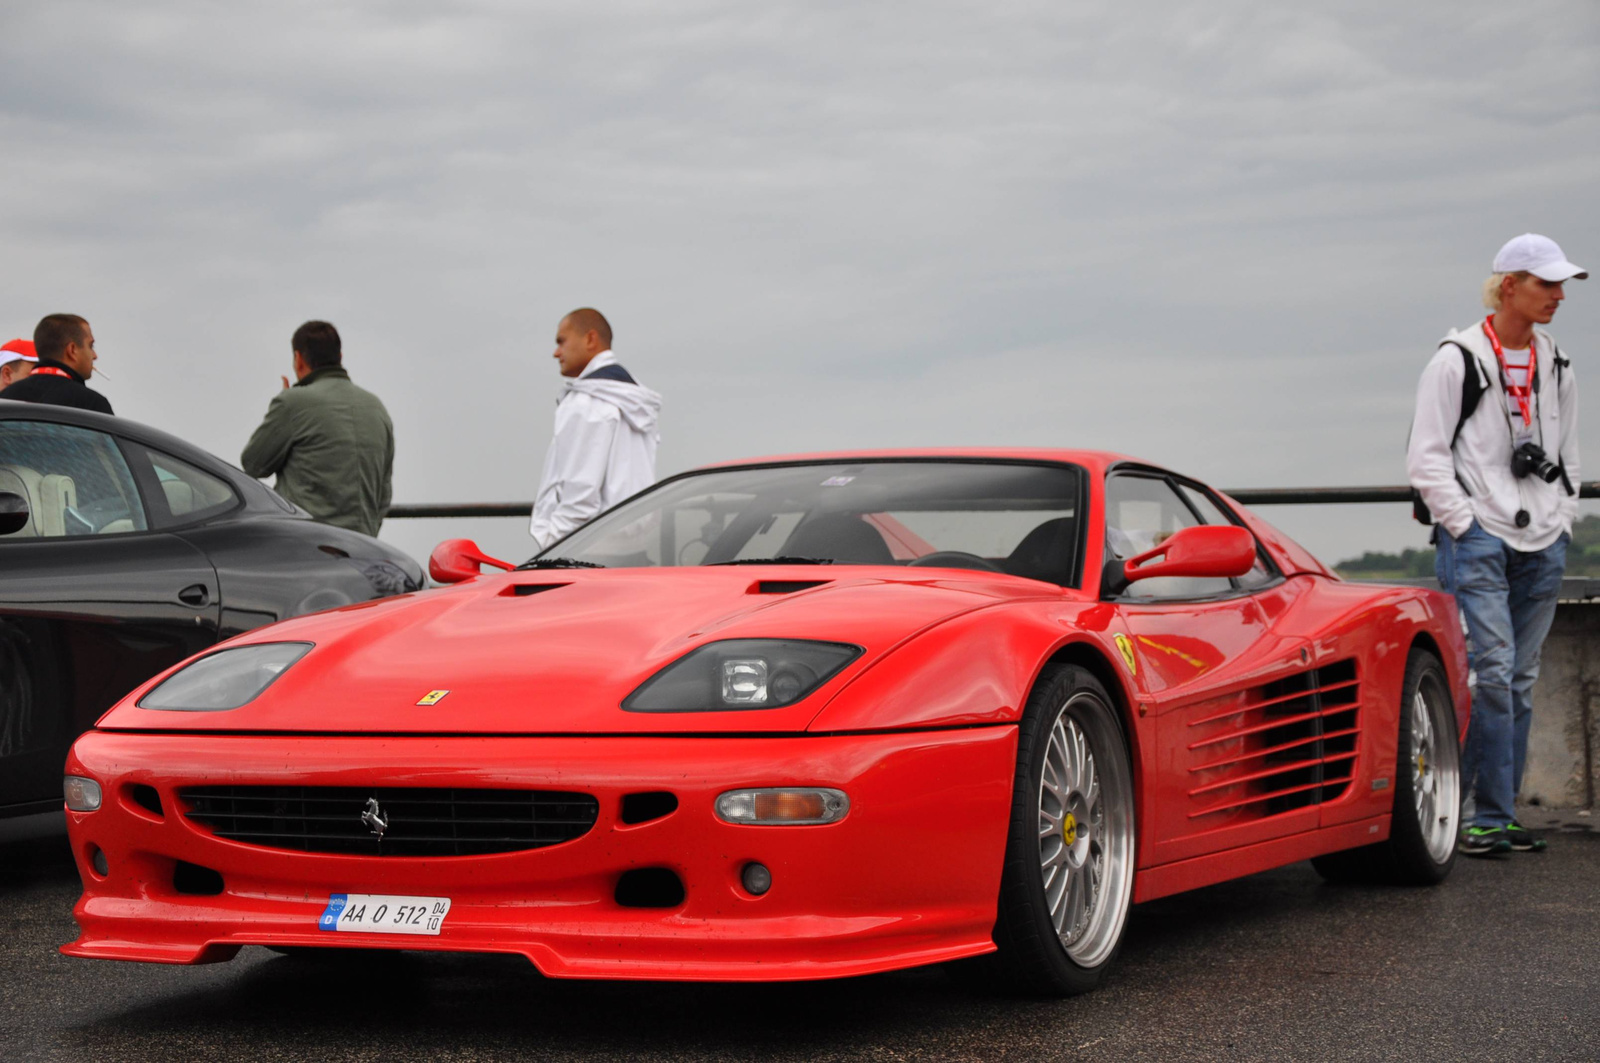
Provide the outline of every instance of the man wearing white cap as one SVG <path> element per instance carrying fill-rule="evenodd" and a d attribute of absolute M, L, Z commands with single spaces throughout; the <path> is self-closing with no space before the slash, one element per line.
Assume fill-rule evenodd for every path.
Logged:
<path fill-rule="evenodd" d="M 1436 520 L 1437 572 L 1442 587 L 1454 594 L 1466 622 L 1477 683 L 1462 768 L 1462 784 L 1471 788 L 1475 809 L 1460 838 L 1460 851 L 1471 856 L 1544 850 L 1545 842 L 1516 821 L 1514 801 L 1522 780 L 1531 716 L 1531 691 L 1538 674 L 1541 648 L 1552 622 L 1578 501 L 1579 470 L 1576 379 L 1570 363 L 1545 329 L 1564 298 L 1564 282 L 1588 277 L 1550 238 L 1529 233 L 1508 241 L 1496 256 L 1482 295 L 1490 313 L 1483 321 L 1449 333 L 1421 375 L 1407 458 L 1409 480 L 1424 504 L 1418 515 Z"/>
<path fill-rule="evenodd" d="M 11 384 L 26 377 L 37 362 L 34 344 L 30 341 L 18 338 L 9 341 L 0 347 L 0 392 Z"/>

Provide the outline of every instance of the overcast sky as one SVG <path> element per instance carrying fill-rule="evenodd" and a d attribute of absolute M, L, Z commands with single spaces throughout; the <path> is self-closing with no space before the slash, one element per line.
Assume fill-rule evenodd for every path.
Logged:
<path fill-rule="evenodd" d="M 397 425 L 397 502 L 531 500 L 561 384 L 550 355 L 555 324 L 569 308 L 593 304 L 613 321 L 620 360 L 665 397 L 660 474 L 719 459 L 820 449 L 929 445 L 1057 445 L 1129 452 L 1223 486 L 1399 484 L 1415 379 L 1445 330 L 1479 318 L 1478 289 L 1501 242 L 1528 229 L 1556 238 L 1576 263 L 1600 266 L 1600 6 L 1593 2 L 1149 3 L 593 2 L 3 2 L 0 27 L 0 333 L 27 336 L 45 312 L 80 312 L 93 322 L 105 376 L 94 381 L 123 416 L 163 427 L 234 462 L 289 366 L 289 335 L 308 317 L 336 322 L 353 379 L 383 397 Z M 1262 510 L 1326 559 L 1425 542 L 1403 506 Z M 1591 396 L 1600 396 L 1600 278 L 1574 283 L 1553 328 Z M 524 522 L 389 521 L 382 534 L 422 558 L 437 539 L 464 533 L 517 560 L 531 552 Z M 1600 411 L 1584 423 L 1585 479 L 1600 479 Z"/>

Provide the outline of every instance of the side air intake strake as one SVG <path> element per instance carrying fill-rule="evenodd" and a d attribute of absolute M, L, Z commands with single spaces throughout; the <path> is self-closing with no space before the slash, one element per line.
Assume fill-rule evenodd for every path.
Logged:
<path fill-rule="evenodd" d="M 377 856 L 457 856 L 525 851 L 569 841 L 584 835 L 596 822 L 599 802 L 591 795 L 571 792 L 469 789 L 266 786 L 209 786 L 180 789 L 185 818 L 220 838 L 268 848 Z"/>
<path fill-rule="evenodd" d="M 1344 660 L 1240 693 L 1226 708 L 1220 704 L 1189 723 L 1189 818 L 1213 817 L 1230 821 L 1257 819 L 1333 800 L 1346 793 L 1352 775 L 1360 726 L 1360 687 L 1355 660 Z"/>

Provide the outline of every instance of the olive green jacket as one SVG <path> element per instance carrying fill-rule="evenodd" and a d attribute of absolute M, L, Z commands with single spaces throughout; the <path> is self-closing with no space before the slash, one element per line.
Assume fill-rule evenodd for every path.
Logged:
<path fill-rule="evenodd" d="M 376 536 L 391 502 L 394 437 L 392 423 L 382 402 L 373 394 L 355 385 L 342 367 L 319 368 L 272 399 L 265 418 L 242 451 L 241 466 L 247 474 L 259 478 L 276 475 L 275 489 L 285 498 L 308 511 L 316 520 Z"/>

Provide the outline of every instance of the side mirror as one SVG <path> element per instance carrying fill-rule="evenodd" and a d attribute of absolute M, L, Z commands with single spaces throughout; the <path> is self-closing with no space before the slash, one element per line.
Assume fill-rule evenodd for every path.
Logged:
<path fill-rule="evenodd" d="M 1156 577 L 1230 578 L 1247 574 L 1256 562 L 1256 546 L 1254 538 L 1246 528 L 1232 525 L 1190 526 L 1179 530 L 1156 547 L 1126 561 L 1122 571 L 1128 583 Z"/>
<path fill-rule="evenodd" d="M 0 492 L 0 535 L 12 535 L 27 526 L 30 516 L 27 500 L 21 495 L 10 492 Z"/>
<path fill-rule="evenodd" d="M 474 578 L 481 574 L 481 565 L 486 564 L 505 570 L 513 570 L 514 564 L 485 555 L 471 539 L 451 539 L 440 543 L 429 557 L 429 572 L 432 578 L 439 583 L 455 583 Z"/>

